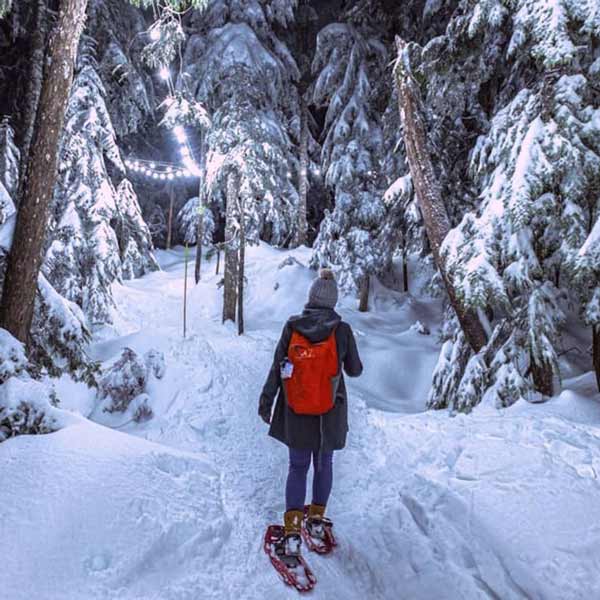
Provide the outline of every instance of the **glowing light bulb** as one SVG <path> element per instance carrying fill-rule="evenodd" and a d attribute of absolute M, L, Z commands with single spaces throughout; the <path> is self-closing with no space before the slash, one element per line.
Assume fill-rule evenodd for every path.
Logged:
<path fill-rule="evenodd" d="M 174 176 L 172 172 L 168 173 L 167 177 L 169 180 L 173 180 Z"/>
<path fill-rule="evenodd" d="M 156 168 L 156 164 L 153 162 L 151 163 L 150 164 L 150 169 L 154 169 Z"/>
<path fill-rule="evenodd" d="M 177 139 L 180 143 L 184 143 L 187 139 L 186 135 L 185 130 L 182 126 L 179 125 L 174 127 L 173 131 Z"/>
<path fill-rule="evenodd" d="M 159 73 L 159 76 L 165 81 L 167 81 L 170 77 L 170 73 L 169 69 L 165 66 L 161 66 Z"/>
<path fill-rule="evenodd" d="M 160 40 L 161 36 L 160 26 L 155 26 L 150 30 L 149 34 L 150 38 L 152 41 L 156 41 Z"/>

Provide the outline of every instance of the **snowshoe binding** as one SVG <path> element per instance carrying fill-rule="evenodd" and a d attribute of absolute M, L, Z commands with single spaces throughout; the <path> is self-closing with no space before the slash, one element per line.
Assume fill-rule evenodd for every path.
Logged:
<path fill-rule="evenodd" d="M 332 552 L 337 543 L 332 531 L 333 523 L 330 519 L 319 515 L 309 515 L 309 506 L 305 507 L 305 517 L 303 521 L 301 533 L 308 549 L 319 554 L 328 554 Z"/>
<path fill-rule="evenodd" d="M 286 535 L 283 526 L 272 525 L 267 528 L 264 541 L 264 549 L 274 567 L 286 584 L 292 586 L 302 593 L 312 590 L 316 583 L 316 578 L 302 556 L 301 551 L 301 536 L 297 534 Z"/>

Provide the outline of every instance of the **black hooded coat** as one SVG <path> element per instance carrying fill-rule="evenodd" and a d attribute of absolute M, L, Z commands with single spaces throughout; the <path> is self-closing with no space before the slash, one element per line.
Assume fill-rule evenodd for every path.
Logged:
<path fill-rule="evenodd" d="M 274 360 L 260 398 L 259 412 L 270 412 L 275 398 L 277 399 L 270 426 L 269 435 L 292 448 L 317 451 L 326 451 L 339 450 L 345 446 L 348 426 L 347 394 L 342 369 L 349 377 L 359 377 L 363 369 L 352 330 L 332 308 L 314 308 L 307 306 L 301 315 L 291 317 L 285 325 L 274 355 Z M 328 338 L 335 328 L 335 332 L 338 360 L 338 371 L 341 375 L 336 395 L 334 408 L 322 416 L 298 415 L 290 409 L 284 397 L 280 371 L 281 362 L 287 355 L 292 332 L 296 331 L 314 343 L 321 342 Z"/>

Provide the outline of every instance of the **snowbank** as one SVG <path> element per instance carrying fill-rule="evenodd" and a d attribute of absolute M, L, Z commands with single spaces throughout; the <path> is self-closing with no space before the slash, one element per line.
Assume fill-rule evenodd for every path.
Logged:
<path fill-rule="evenodd" d="M 47 436 L 24 436 L 0 444 L 0 481 L 8 483 L 0 487 L 2 514 L 0 589 L 7 600 L 29 600 L 33 598 L 78 600 L 138 598 L 185 598 L 172 585 L 202 573 L 204 583 L 220 577 L 217 570 L 206 573 L 207 561 L 218 559 L 219 549 L 228 538 L 230 525 L 223 512 L 217 474 L 201 457 L 173 450 L 87 422 L 83 422 Z M 202 590 L 197 588 L 196 598 L 203 598 Z"/>

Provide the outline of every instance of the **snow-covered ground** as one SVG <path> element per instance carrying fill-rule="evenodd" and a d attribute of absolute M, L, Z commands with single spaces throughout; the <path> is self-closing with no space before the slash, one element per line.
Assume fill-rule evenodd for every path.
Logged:
<path fill-rule="evenodd" d="M 163 270 L 114 289 L 119 309 L 114 329 L 100 332 L 91 353 L 109 365 L 126 345 L 142 353 L 153 347 L 165 353 L 168 373 L 162 380 L 153 380 L 150 391 L 155 417 L 142 425 L 96 411 L 93 394 L 63 378 L 57 386 L 62 406 L 87 416 L 53 435 L 15 438 L 0 445 L 0 597 L 7 600 L 53 599 L 173 600 L 295 598 L 297 593 L 284 587 L 260 548 L 265 525 L 282 518 L 287 449 L 266 436 L 266 427 L 256 414 L 258 397 L 284 320 L 302 307 L 312 274 L 306 267 L 308 250 L 285 252 L 262 246 L 248 250 L 247 334 L 239 338 L 233 327 L 220 325 L 220 299 L 214 261 L 205 263 L 202 283 L 190 287 L 188 336 L 182 339 L 183 251 L 159 252 Z M 334 491 L 329 506 L 341 547 L 330 557 L 307 556 L 319 580 L 312 597 L 326 599 L 425 599 L 526 598 L 563 600 L 600 598 L 600 399 L 591 373 L 569 379 L 562 394 L 544 405 L 521 404 L 503 412 L 483 406 L 467 417 L 423 412 L 430 376 L 439 351 L 435 335 L 421 335 L 414 326 L 417 319 L 435 331 L 440 304 L 375 287 L 372 312 L 359 314 L 352 299 L 342 301 L 341 313 L 354 326 L 365 365 L 364 377 L 350 382 L 350 432 L 348 448 L 336 455 Z"/>

